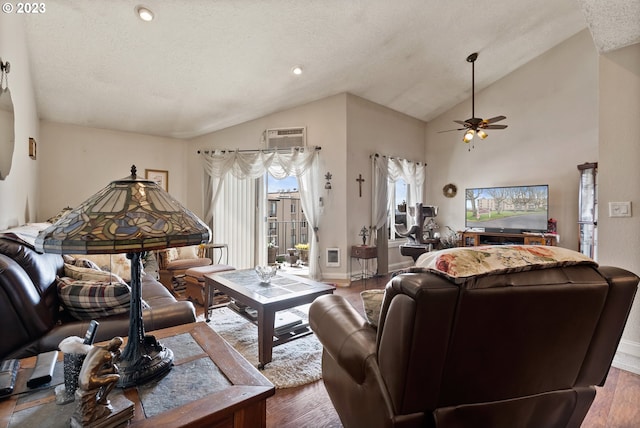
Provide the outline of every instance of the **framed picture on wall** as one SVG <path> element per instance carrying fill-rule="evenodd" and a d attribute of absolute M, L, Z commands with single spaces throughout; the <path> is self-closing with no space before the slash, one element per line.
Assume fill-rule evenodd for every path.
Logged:
<path fill-rule="evenodd" d="M 29 139 L 29 143 L 28 152 L 30 158 L 35 160 L 37 157 L 37 144 L 35 139 L 30 137 Z"/>
<path fill-rule="evenodd" d="M 165 170 L 145 169 L 145 178 L 155 181 L 166 191 L 168 192 L 168 172 L 169 171 Z"/>

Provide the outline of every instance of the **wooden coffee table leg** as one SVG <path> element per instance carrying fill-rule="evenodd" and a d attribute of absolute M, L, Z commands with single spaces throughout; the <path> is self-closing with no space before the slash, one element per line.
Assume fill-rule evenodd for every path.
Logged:
<path fill-rule="evenodd" d="M 210 303 L 212 292 L 212 287 L 209 282 L 205 281 L 204 284 L 204 290 L 203 303 L 205 315 L 205 318 L 206 322 L 210 322 L 210 316 L 211 312 L 210 308 L 211 302 Z"/>
<path fill-rule="evenodd" d="M 266 309 L 258 309 L 258 317 L 257 321 L 258 333 L 259 357 L 258 359 L 259 363 L 258 368 L 263 369 L 267 363 L 272 362 L 273 338 L 274 331 L 275 313 L 273 310 Z"/>

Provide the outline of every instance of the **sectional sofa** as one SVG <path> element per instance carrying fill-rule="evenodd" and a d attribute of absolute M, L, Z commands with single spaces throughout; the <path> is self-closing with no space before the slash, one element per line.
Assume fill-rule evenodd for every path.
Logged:
<path fill-rule="evenodd" d="M 68 311 L 62 303 L 58 288 L 59 278 L 65 277 L 65 259 L 60 255 L 38 253 L 26 243 L 1 237 L 0 245 L 0 359 L 28 357 L 46 351 L 57 349 L 60 342 L 67 337 L 74 336 L 83 337 L 92 318 L 78 319 L 77 313 Z M 142 279 L 142 297 L 145 303 L 143 312 L 144 324 L 146 332 L 192 322 L 197 318 L 192 302 L 176 300 L 171 294 L 155 277 L 153 273 L 145 272 Z M 115 336 L 127 336 L 129 325 L 129 315 L 126 309 L 116 314 L 105 313 L 96 317 L 99 324 L 96 341 L 108 340 Z M 93 313 L 101 314 L 99 309 Z"/>

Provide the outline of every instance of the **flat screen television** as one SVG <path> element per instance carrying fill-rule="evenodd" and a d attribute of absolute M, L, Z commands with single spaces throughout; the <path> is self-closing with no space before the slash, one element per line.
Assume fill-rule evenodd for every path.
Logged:
<path fill-rule="evenodd" d="M 488 232 L 520 233 L 527 232 L 547 232 L 548 217 L 548 185 L 533 185 L 529 186 L 516 186 L 477 188 L 466 188 L 465 193 L 465 228 L 483 228 Z"/>

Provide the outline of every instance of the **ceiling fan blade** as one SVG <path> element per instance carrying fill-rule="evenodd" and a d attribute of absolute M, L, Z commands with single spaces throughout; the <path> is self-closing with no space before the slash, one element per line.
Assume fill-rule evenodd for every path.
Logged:
<path fill-rule="evenodd" d="M 443 133 L 447 132 L 458 131 L 464 130 L 467 128 L 460 128 L 456 129 L 453 129 L 441 131 L 436 132 L 438 133 Z"/>
<path fill-rule="evenodd" d="M 506 116 L 500 115 L 502 116 L 498 116 L 491 118 L 483 120 L 483 122 L 488 124 L 493 123 L 506 119 Z"/>
<path fill-rule="evenodd" d="M 482 127 L 484 129 L 503 129 L 507 128 L 508 125 L 487 125 Z"/>
<path fill-rule="evenodd" d="M 464 126 L 467 127 L 470 125 L 467 122 L 459 120 L 454 120 L 454 122 Z"/>

